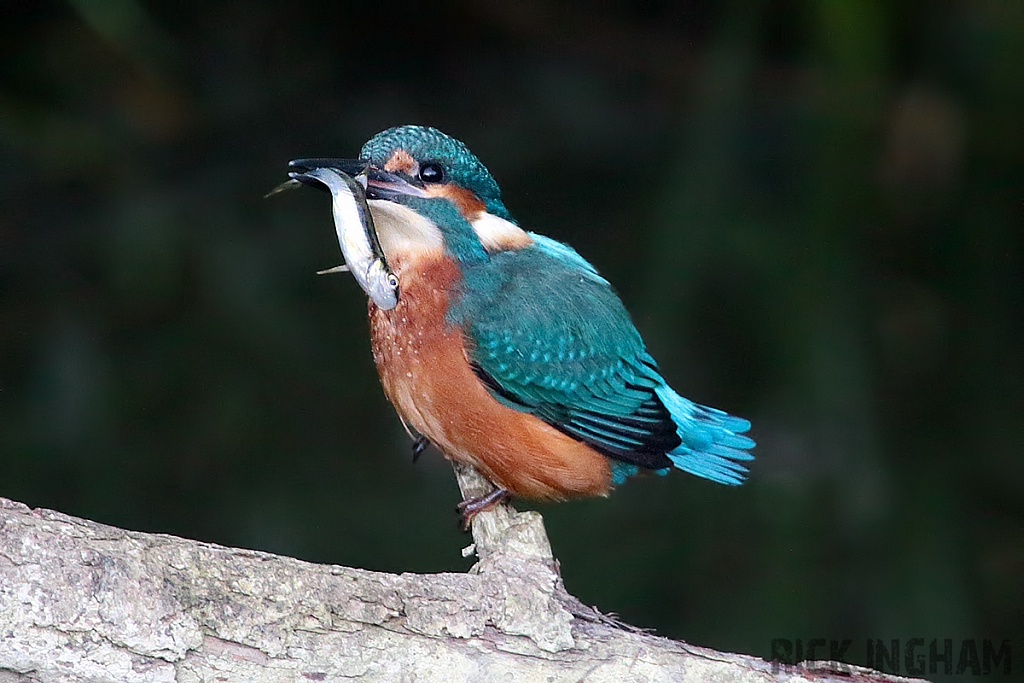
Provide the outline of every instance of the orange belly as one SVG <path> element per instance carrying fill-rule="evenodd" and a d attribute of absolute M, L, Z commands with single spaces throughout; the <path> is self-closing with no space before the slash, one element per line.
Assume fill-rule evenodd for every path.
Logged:
<path fill-rule="evenodd" d="M 532 415 L 509 408 L 495 401 L 471 369 L 460 328 L 448 326 L 445 319 L 450 288 L 460 279 L 456 265 L 440 254 L 412 262 L 392 261 L 401 285 L 399 303 L 393 310 L 383 311 L 370 302 L 370 325 L 374 357 L 385 393 L 404 421 L 431 440 L 448 458 L 472 465 L 495 484 L 519 496 L 541 499 L 557 499 L 608 494 L 611 482 L 608 459 L 590 447 L 567 436 Z"/>

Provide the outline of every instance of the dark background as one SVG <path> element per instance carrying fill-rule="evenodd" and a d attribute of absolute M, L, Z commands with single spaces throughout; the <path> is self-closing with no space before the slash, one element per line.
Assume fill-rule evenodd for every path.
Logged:
<path fill-rule="evenodd" d="M 263 200 L 295 156 L 355 155 L 365 138 L 403 122 L 433 125 L 467 142 L 500 181 L 510 211 L 525 227 L 570 242 L 615 284 L 667 376 L 685 396 L 752 419 L 757 458 L 747 485 L 731 489 L 683 475 L 633 480 L 607 499 L 541 506 L 568 588 L 586 602 L 669 636 L 720 649 L 768 655 L 772 638 L 855 638 L 847 658 L 863 663 L 865 638 L 1011 638 L 1016 675 L 1024 671 L 1024 388 L 1024 288 L 1021 217 L 1024 176 L 1024 2 L 817 1 L 458 3 L 76 1 L 3 4 L 0 28 L 0 495 L 108 523 L 384 571 L 464 571 L 453 475 L 435 451 L 413 467 L 408 442 L 379 387 L 368 346 L 364 296 L 349 277 L 313 275 L 341 261 L 324 196 L 297 192 Z"/>

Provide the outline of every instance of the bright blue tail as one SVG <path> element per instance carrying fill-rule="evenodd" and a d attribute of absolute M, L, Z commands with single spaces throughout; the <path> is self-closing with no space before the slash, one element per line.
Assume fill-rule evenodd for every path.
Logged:
<path fill-rule="evenodd" d="M 747 451 L 755 446 L 755 441 L 742 434 L 750 429 L 750 422 L 716 409 L 698 405 L 681 396 L 665 383 L 654 390 L 669 411 L 677 427 L 677 432 L 683 443 L 667 454 L 675 467 L 690 473 L 722 484 L 737 485 L 742 483 L 748 470 L 741 462 L 753 460 L 754 456 Z"/>

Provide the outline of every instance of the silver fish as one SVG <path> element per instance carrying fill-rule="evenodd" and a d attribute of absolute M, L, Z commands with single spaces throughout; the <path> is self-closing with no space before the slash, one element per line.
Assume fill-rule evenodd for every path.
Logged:
<path fill-rule="evenodd" d="M 354 177 L 334 169 L 321 167 L 310 169 L 292 178 L 313 178 L 326 187 L 332 194 L 332 211 L 339 243 L 345 259 L 347 270 L 352 273 L 360 286 L 380 309 L 391 310 L 397 305 L 399 292 L 399 280 L 389 266 L 379 241 L 365 195 L 367 179 L 364 173 Z M 338 272 L 343 267 L 337 267 L 323 272 Z"/>
<path fill-rule="evenodd" d="M 294 178 L 290 178 L 290 179 L 280 184 L 264 195 L 264 200 L 285 191 L 303 186 L 302 185 L 301 181 Z"/>

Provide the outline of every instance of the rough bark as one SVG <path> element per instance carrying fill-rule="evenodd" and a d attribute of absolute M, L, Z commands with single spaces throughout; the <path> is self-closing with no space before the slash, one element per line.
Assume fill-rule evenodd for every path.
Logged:
<path fill-rule="evenodd" d="M 478 562 L 468 574 L 393 575 L 337 566 L 318 565 L 256 551 L 228 548 L 169 536 L 126 531 L 0 498 L 0 683 L 29 681 L 149 683 L 153 682 L 402 681 L 458 683 L 464 681 L 562 682 L 641 681 L 903 680 L 844 665 L 845 675 L 834 675 L 829 666 L 774 671 L 771 664 L 752 657 L 722 653 L 651 635 L 619 624 L 582 604 L 565 592 L 538 513 L 518 513 L 505 506 L 477 516 L 472 525 Z M 463 492 L 485 492 L 487 484 L 471 471 L 458 473 Z"/>

